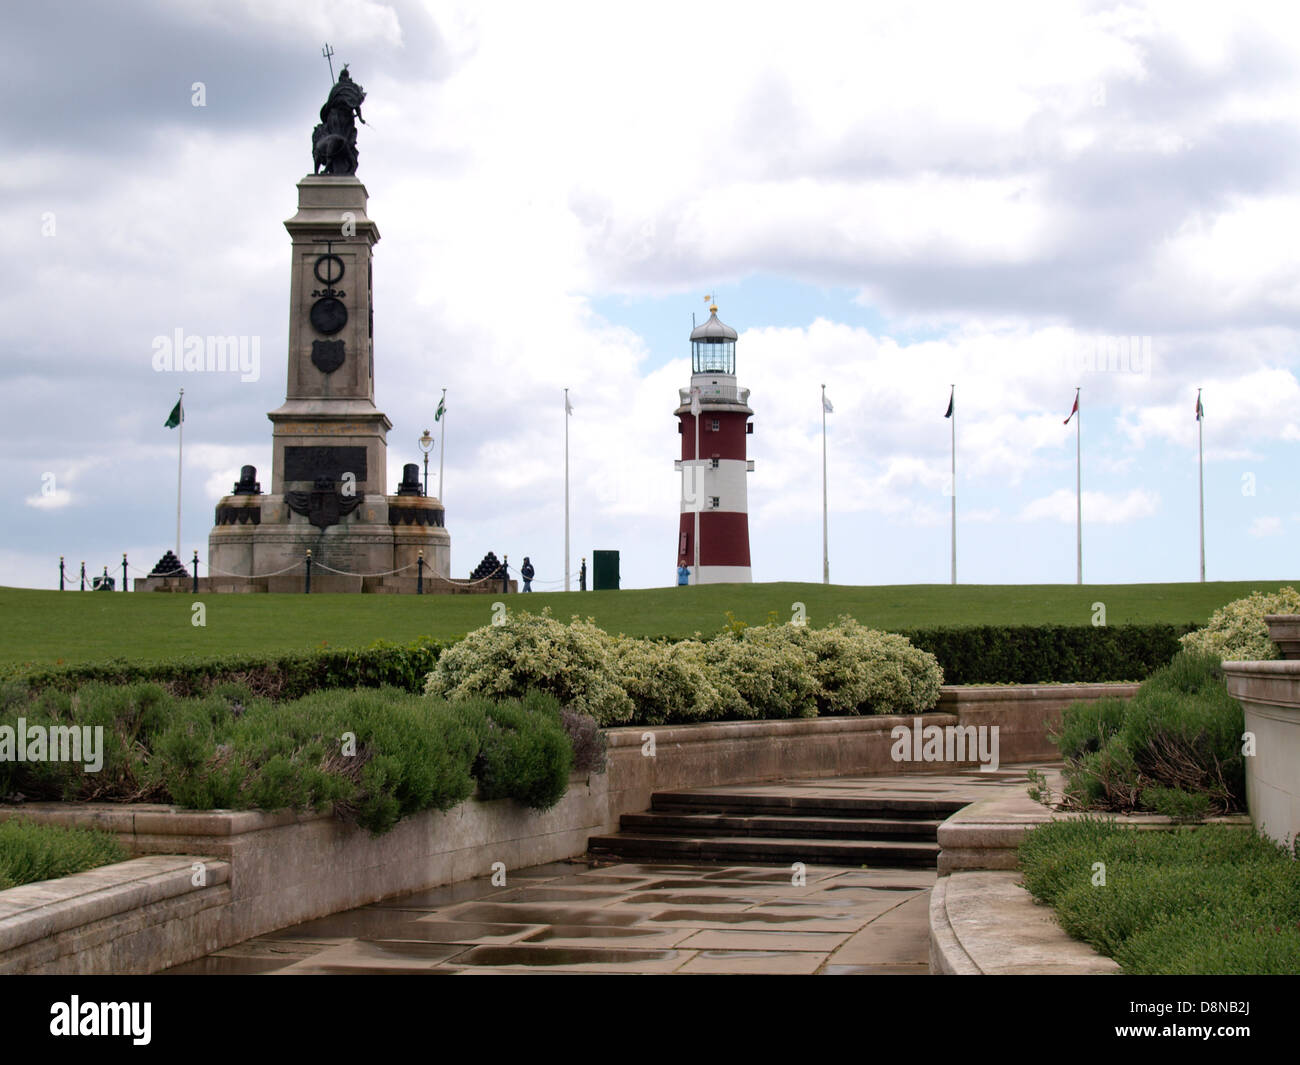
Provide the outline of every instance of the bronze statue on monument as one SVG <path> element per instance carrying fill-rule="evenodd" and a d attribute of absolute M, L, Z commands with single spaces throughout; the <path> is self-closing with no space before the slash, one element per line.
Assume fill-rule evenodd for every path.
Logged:
<path fill-rule="evenodd" d="M 358 166 L 357 131 L 354 119 L 365 125 L 360 109 L 366 95 L 362 87 L 353 80 L 345 64 L 320 111 L 321 122 L 314 128 L 312 137 L 315 174 L 338 175 L 355 175 Z"/>

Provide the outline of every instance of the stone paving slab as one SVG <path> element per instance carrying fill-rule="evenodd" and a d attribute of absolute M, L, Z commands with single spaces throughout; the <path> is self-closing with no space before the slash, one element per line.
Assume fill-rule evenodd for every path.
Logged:
<path fill-rule="evenodd" d="M 937 873 L 932 869 L 807 864 L 799 880 L 790 866 L 731 862 L 574 860 L 509 871 L 504 886 L 483 878 L 394 898 L 260 937 L 170 971 L 178 973 L 258 972 L 283 974 L 394 973 L 450 975 L 624 973 L 923 975 L 929 970 L 928 908 Z M 701 793 L 753 795 L 756 791 L 808 799 L 899 798 L 975 801 L 1024 784 L 1024 766 L 987 774 L 975 772 L 792 782 L 696 790 Z"/>

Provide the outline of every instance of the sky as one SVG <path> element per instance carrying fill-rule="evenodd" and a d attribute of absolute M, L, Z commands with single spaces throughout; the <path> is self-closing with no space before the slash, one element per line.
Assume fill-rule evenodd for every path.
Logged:
<path fill-rule="evenodd" d="M 182 556 L 204 558 L 215 505 L 250 462 L 270 489 L 270 412 L 284 400 L 294 185 L 312 170 L 310 135 L 331 83 L 323 43 L 366 90 L 358 172 L 381 235 L 374 261 L 376 403 L 387 415 L 390 492 L 447 388 L 444 498 L 453 576 L 466 577 L 487 551 L 533 559 L 541 589 L 563 581 L 565 387 L 570 389 L 572 569 L 595 549 L 619 550 L 624 588 L 674 584 L 680 488 L 677 390 L 689 385 L 689 331 L 714 294 L 721 318 L 738 331 L 737 374 L 755 412 L 748 491 L 754 580 L 822 579 L 822 384 L 835 409 L 826 418 L 830 580 L 848 585 L 948 582 L 951 491 L 955 482 L 960 583 L 1072 583 L 1075 579 L 1076 442 L 1080 445 L 1085 583 L 1198 579 L 1198 388 L 1203 389 L 1206 574 L 1209 580 L 1288 578 L 1299 528 L 1300 358 L 1300 17 L 1292 4 L 1108 3 L 467 3 L 360 0 L 122 0 L 111 5 L 46 0 L 8 10 L 0 54 L 12 92 L 0 122 L 8 157 L 1 171 L 0 362 L 0 478 L 12 492 L 0 535 L 0 585 L 56 588 L 59 558 L 119 574 L 122 553 L 145 572 L 175 541 L 177 434 L 162 424 L 185 388 Z M 258 374 L 158 373 L 153 339 L 176 331 L 255 339 Z M 950 479 L 952 422 L 942 417 L 955 384 L 957 480 Z M 1064 425 L 1079 386 L 1082 422 Z"/>

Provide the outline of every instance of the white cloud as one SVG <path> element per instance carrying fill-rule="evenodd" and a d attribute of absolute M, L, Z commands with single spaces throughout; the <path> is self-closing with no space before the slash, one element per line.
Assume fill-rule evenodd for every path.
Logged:
<path fill-rule="evenodd" d="M 1082 515 L 1084 524 L 1122 524 L 1157 514 L 1159 495 L 1140 489 L 1134 489 L 1121 496 L 1107 493 L 1086 491 L 1082 493 Z M 1024 507 L 1018 516 L 1021 521 L 1047 520 L 1075 523 L 1077 514 L 1076 493 L 1063 489 L 1033 501 Z"/>
<path fill-rule="evenodd" d="M 1282 531 L 1282 520 L 1275 516 L 1262 516 L 1254 519 L 1251 525 L 1249 532 L 1252 537 L 1261 538 L 1279 535 Z"/>

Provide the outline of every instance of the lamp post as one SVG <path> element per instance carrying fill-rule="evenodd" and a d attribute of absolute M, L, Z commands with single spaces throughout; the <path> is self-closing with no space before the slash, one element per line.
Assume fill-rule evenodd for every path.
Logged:
<path fill-rule="evenodd" d="M 428 492 L 428 471 L 429 453 L 435 443 L 427 427 L 419 439 L 418 444 L 424 455 L 423 463 L 424 465 L 424 494 L 427 498 Z"/>

